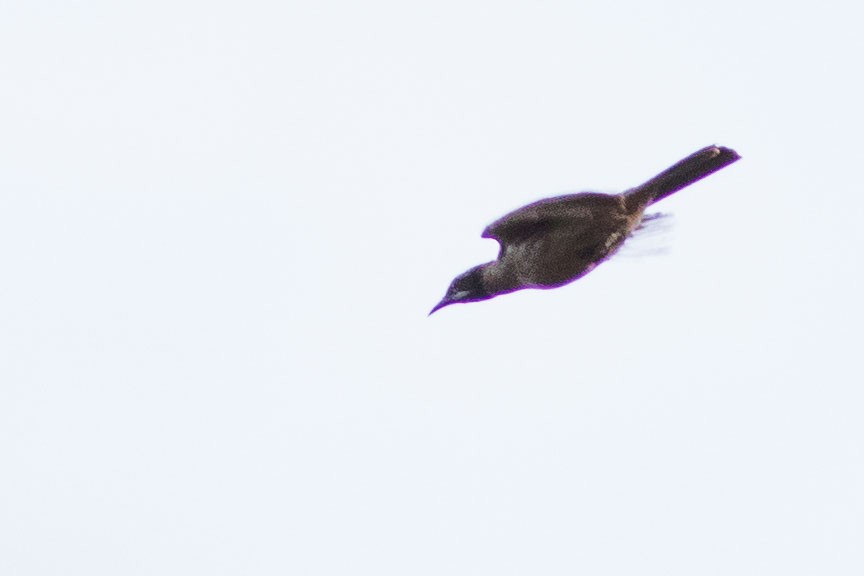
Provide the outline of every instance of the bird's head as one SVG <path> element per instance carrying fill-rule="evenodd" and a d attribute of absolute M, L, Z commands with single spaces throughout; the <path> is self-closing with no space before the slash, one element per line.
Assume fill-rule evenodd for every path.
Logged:
<path fill-rule="evenodd" d="M 430 315 L 440 309 L 451 304 L 472 302 L 484 300 L 494 297 L 494 294 L 489 293 L 484 286 L 483 275 L 483 270 L 490 264 L 483 264 L 468 270 L 455 278 L 450 285 L 443 299 L 431 310 Z"/>

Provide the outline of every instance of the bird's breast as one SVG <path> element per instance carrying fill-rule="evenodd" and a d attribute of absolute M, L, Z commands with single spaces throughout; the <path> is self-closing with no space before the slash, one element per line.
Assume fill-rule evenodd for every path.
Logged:
<path fill-rule="evenodd" d="M 612 225 L 583 228 L 564 228 L 520 242 L 508 247 L 500 264 L 516 284 L 521 287 L 552 288 L 571 282 L 588 273 L 598 264 L 613 254 L 623 243 L 629 233 L 628 222 L 623 220 Z"/>

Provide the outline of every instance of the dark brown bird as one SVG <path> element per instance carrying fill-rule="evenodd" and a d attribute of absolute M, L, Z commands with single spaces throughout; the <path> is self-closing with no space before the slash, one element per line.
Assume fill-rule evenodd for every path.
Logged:
<path fill-rule="evenodd" d="M 474 267 L 454 279 L 445 296 L 429 314 L 451 304 L 479 301 L 526 288 L 547 289 L 561 286 L 582 277 L 616 252 L 628 237 L 642 222 L 645 209 L 652 204 L 738 160 L 740 156 L 732 149 L 716 146 L 708 146 L 687 157 L 641 185 L 618 194 L 587 192 L 559 196 L 538 201 L 513 211 L 489 225 L 481 236 L 497 240 L 501 246 L 497 260 Z"/>

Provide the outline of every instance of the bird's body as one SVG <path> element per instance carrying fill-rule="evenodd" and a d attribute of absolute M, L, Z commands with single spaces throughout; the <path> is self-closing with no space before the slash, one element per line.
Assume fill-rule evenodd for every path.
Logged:
<path fill-rule="evenodd" d="M 593 193 L 588 192 L 546 199 L 522 208 L 507 215 L 490 225 L 483 233 L 483 237 L 497 239 L 502 246 L 495 265 L 484 268 L 484 278 L 498 293 L 524 288 L 554 288 L 571 282 L 592 270 L 598 263 L 612 255 L 641 221 L 641 213 L 628 209 L 622 196 Z"/>
<path fill-rule="evenodd" d="M 737 160 L 739 156 L 732 149 L 710 146 L 686 158 L 640 186 L 619 194 L 585 192 L 544 199 L 515 210 L 492 223 L 483 232 L 482 237 L 496 239 L 500 245 L 499 255 L 495 261 L 474 267 L 454 280 L 446 296 L 432 311 L 453 303 L 478 301 L 525 288 L 554 288 L 571 282 L 583 276 L 614 254 L 642 221 L 644 211 L 649 205 Z"/>

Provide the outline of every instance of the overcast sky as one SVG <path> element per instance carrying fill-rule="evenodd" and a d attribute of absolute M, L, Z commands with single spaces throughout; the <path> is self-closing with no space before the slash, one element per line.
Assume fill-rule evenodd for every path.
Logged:
<path fill-rule="evenodd" d="M 6 0 L 0 7 L 0 573 L 10 576 L 85 575 L 718 575 L 861 575 L 864 565 L 864 372 L 862 368 L 864 166 L 861 10 L 855 2 L 687 1 L 402 2 L 133 0 L 121 2 Z M 455 275 L 498 254 L 496 242 L 478 237 L 487 223 L 524 203 L 565 192 L 626 190 L 704 145 L 734 147 L 743 160 L 657 204 L 675 217 L 662 235 L 638 240 L 582 280 L 555 291 L 527 291 L 426 315 Z"/>

